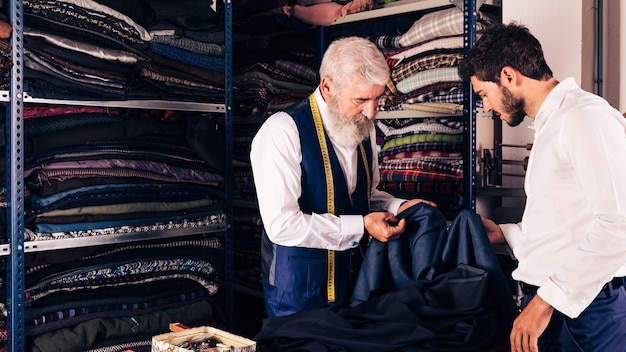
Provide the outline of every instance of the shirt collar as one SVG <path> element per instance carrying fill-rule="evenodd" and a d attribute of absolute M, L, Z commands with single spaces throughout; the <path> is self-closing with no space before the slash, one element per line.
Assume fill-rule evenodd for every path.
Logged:
<path fill-rule="evenodd" d="M 570 77 L 558 83 L 550 92 L 544 101 L 532 123 L 528 126 L 537 132 L 544 126 L 552 112 L 560 107 L 563 100 L 568 92 L 574 89 L 579 88 L 573 77 Z"/>

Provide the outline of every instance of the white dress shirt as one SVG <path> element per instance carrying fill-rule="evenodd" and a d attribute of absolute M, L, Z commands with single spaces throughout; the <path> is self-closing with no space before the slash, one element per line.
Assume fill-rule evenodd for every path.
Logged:
<path fill-rule="evenodd" d="M 345 250 L 356 246 L 364 233 L 363 216 L 358 215 L 306 214 L 300 210 L 298 200 L 301 195 L 301 178 L 302 172 L 300 163 L 302 159 L 299 131 L 291 116 L 284 112 L 278 112 L 267 119 L 253 139 L 250 156 L 260 213 L 266 233 L 271 241 L 279 245 L 338 250 Z M 380 179 L 375 141 L 375 129 L 371 130 L 372 165 L 373 171 L 371 197 L 371 209 L 389 211 L 395 214 L 404 199 L 399 199 L 376 189 Z M 345 175 L 349 191 L 352 196 L 356 186 L 358 154 L 356 148 L 345 148 L 334 143 L 331 136 L 331 141 Z M 328 107 L 324 101 L 318 88 L 314 91 L 324 126 L 328 115 Z"/>
<path fill-rule="evenodd" d="M 613 278 L 626 276 L 626 119 L 605 101 L 596 95 L 582 91 L 571 77 L 556 86 L 547 96 L 531 126 L 535 131 L 525 182 L 527 202 L 521 223 L 501 225 L 506 239 L 519 262 L 519 266 L 513 273 L 513 278 L 528 284 L 539 286 L 537 294 L 560 312 L 572 318 L 576 317 L 591 303 L 601 290 L 602 286 Z"/>

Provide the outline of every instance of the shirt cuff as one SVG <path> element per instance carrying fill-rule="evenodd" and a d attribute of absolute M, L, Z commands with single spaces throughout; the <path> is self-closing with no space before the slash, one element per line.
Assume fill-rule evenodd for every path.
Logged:
<path fill-rule="evenodd" d="M 359 241 L 364 233 L 364 227 L 363 216 L 359 215 L 342 215 L 340 216 L 342 223 L 342 233 L 345 235 L 341 237 L 348 243 L 343 243 L 339 246 L 342 247 L 354 248 L 359 245 Z"/>
<path fill-rule="evenodd" d="M 582 313 L 595 297 L 592 297 L 586 301 L 579 300 L 578 302 L 569 302 L 563 291 L 551 280 L 548 280 L 536 291 L 539 296 L 556 310 L 572 319 L 577 318 Z"/>
<path fill-rule="evenodd" d="M 510 248 L 514 250 L 516 248 L 516 244 L 521 240 L 522 236 L 521 228 L 520 228 L 519 224 L 508 223 L 510 224 L 501 224 L 499 225 L 501 229 L 506 241 Z"/>

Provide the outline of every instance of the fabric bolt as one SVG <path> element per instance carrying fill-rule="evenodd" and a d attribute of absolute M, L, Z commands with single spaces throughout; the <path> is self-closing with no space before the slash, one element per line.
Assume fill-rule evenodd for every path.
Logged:
<path fill-rule="evenodd" d="M 460 179 L 458 175 L 447 174 L 440 172 L 425 170 L 381 170 L 381 182 L 393 181 L 398 182 L 413 182 L 428 181 L 435 182 L 456 181 Z"/>
<path fill-rule="evenodd" d="M 140 57 L 131 52 L 127 52 L 120 50 L 99 46 L 76 39 L 61 36 L 57 35 L 50 31 L 25 26 L 24 34 L 28 44 L 35 44 L 41 41 L 28 39 L 33 38 L 42 39 L 48 46 L 52 46 L 67 50 L 76 54 L 84 54 L 94 58 L 123 65 L 131 65 L 137 63 Z M 37 46 L 41 48 L 42 45 Z"/>
<path fill-rule="evenodd" d="M 462 153 L 463 149 L 463 143 L 451 143 L 429 142 L 424 142 L 422 143 L 418 143 L 393 147 L 380 152 L 379 154 L 383 159 L 386 157 L 395 155 L 399 153 L 407 153 L 428 151 L 443 152 L 457 152 Z"/>
<path fill-rule="evenodd" d="M 61 229 L 57 232 L 36 232 L 30 229 L 25 229 L 25 240 L 30 241 L 38 241 L 85 237 L 115 235 L 138 234 L 144 234 L 159 231 L 171 231 L 187 229 L 192 229 L 201 230 L 204 228 L 210 228 L 225 223 L 224 215 L 219 211 L 215 214 L 198 218 L 185 218 L 179 221 L 159 222 L 155 222 L 136 226 L 130 225 L 112 224 L 116 226 L 105 228 L 96 226 L 92 229 L 86 229 L 73 231 L 68 229 Z"/>
<path fill-rule="evenodd" d="M 303 84 L 301 83 L 288 81 L 275 78 L 265 72 L 257 71 L 249 71 L 235 76 L 234 81 L 238 84 L 244 81 L 247 82 L 257 82 L 257 84 L 266 88 L 272 94 L 277 95 L 295 91 L 312 93 L 315 88 L 315 85 Z"/>
<path fill-rule="evenodd" d="M 421 88 L 413 90 L 406 94 L 397 92 L 393 93 L 390 91 L 385 92 L 379 101 L 379 110 L 391 110 L 395 107 L 403 103 L 427 94 L 436 94 L 436 92 L 448 90 L 454 88 L 462 89 L 464 83 L 460 82 L 442 82 L 433 84 Z"/>
<path fill-rule="evenodd" d="M 413 46 L 407 49 L 389 57 L 390 59 L 394 60 L 398 63 L 403 61 L 408 60 L 415 56 L 425 52 L 437 49 L 462 49 L 464 41 L 463 36 L 452 36 L 448 37 L 444 37 L 428 41 L 415 46 Z"/>
<path fill-rule="evenodd" d="M 408 93 L 417 89 L 430 85 L 442 82 L 463 82 L 458 74 L 458 67 L 445 67 L 443 68 L 438 68 L 422 71 L 412 75 L 400 81 L 395 85 L 398 91 L 402 93 Z"/>
<path fill-rule="evenodd" d="M 460 134 L 463 132 L 461 128 L 447 126 L 439 122 L 435 119 L 424 119 L 417 122 L 410 123 L 409 125 L 399 127 L 391 125 L 388 121 L 382 120 L 377 120 L 376 123 L 378 129 L 383 133 L 386 138 L 389 137 L 401 136 L 406 134 L 419 133 L 423 132 L 430 133 Z"/>
<path fill-rule="evenodd" d="M 386 182 L 381 185 L 381 189 L 389 191 L 399 191 L 415 193 L 437 194 L 454 196 L 463 195 L 463 186 L 461 182 L 432 182 L 426 181 L 424 182 Z"/>
<path fill-rule="evenodd" d="M 210 325 L 217 314 L 215 304 L 205 300 L 157 312 L 128 317 L 108 319 L 95 319 L 84 322 L 72 328 L 63 329 L 38 336 L 28 341 L 34 352 L 57 352 L 59 346 L 63 346 L 65 352 L 81 352 L 97 343 L 118 339 L 154 335 L 164 331 L 168 331 L 170 322 L 184 321 L 191 325 Z"/>
<path fill-rule="evenodd" d="M 62 0 L 58 1 L 48 0 L 28 0 L 24 2 L 25 12 L 30 13 L 44 13 L 46 17 L 68 22 L 67 17 L 72 17 L 76 19 L 75 23 L 87 29 L 92 25 L 111 36 L 116 36 L 132 42 L 138 43 L 151 40 L 151 35 L 144 28 L 136 23 L 129 17 L 108 7 L 91 0 Z"/>
<path fill-rule="evenodd" d="M 25 71 L 25 75 L 28 79 L 31 75 L 32 71 L 39 71 L 45 75 L 55 77 L 57 81 L 61 81 L 64 86 L 77 90 L 76 86 L 109 95 L 124 97 L 126 93 L 125 82 L 117 81 L 105 81 L 83 75 L 76 75 L 70 72 L 66 72 L 64 69 L 42 59 L 31 53 L 25 52 L 25 58 L 24 65 L 27 69 Z"/>
<path fill-rule="evenodd" d="M 161 294 L 153 298 L 149 296 L 140 301 L 134 302 L 115 304 L 99 304 L 95 306 L 85 306 L 75 305 L 80 308 L 69 308 L 56 311 L 52 311 L 27 321 L 27 336 L 32 336 L 74 326 L 80 321 L 85 321 L 100 318 L 114 318 L 142 314 L 159 311 L 165 309 L 177 307 L 184 303 L 188 304 L 202 299 L 206 299 L 208 295 L 204 289 L 198 289 L 196 292 L 188 291 L 180 293 L 176 293 L 169 296 Z"/>
<path fill-rule="evenodd" d="M 248 72 L 252 71 L 261 72 L 268 75 L 274 79 L 280 81 L 291 82 L 296 83 L 300 83 L 311 87 L 310 91 L 316 86 L 316 81 L 307 80 L 294 75 L 284 70 L 279 69 L 277 66 L 267 63 L 263 62 L 259 62 L 244 68 L 243 67 L 244 75 Z"/>
<path fill-rule="evenodd" d="M 412 169 L 436 171 L 453 175 L 461 176 L 463 171 L 463 162 L 462 158 L 445 158 L 447 159 L 454 159 L 452 160 L 442 160 L 443 158 L 436 160 L 429 160 L 426 158 L 414 158 L 412 159 L 408 158 L 406 159 L 398 159 L 386 160 L 381 163 L 380 168 L 382 170 L 397 170 Z"/>
<path fill-rule="evenodd" d="M 404 61 L 392 68 L 391 78 L 394 82 L 398 82 L 416 73 L 426 70 L 443 67 L 453 67 L 458 66 L 458 64 L 463 57 L 463 53 L 457 50 L 456 52 L 450 53 L 441 52 L 419 58 Z"/>
<path fill-rule="evenodd" d="M 188 201 L 194 199 L 203 199 L 208 198 L 216 192 L 209 188 L 198 187 L 193 184 L 161 184 L 157 183 L 135 184 L 121 184 L 107 185 L 107 184 L 67 190 L 68 191 L 56 193 L 47 197 L 41 197 L 37 195 L 31 195 L 25 200 L 28 215 L 33 214 L 41 213 L 55 209 L 64 209 L 69 207 L 112 204 L 118 204 L 121 202 L 134 202 L 150 200 L 155 201 Z"/>
<path fill-rule="evenodd" d="M 426 14 L 419 19 L 400 37 L 399 41 L 400 45 L 406 47 L 437 38 L 463 34 L 464 26 L 464 15 L 462 10 L 456 7 L 437 11 Z M 476 24 L 478 32 L 482 29 L 482 24 L 479 19 Z M 480 17 L 480 11 L 477 17 Z"/>
<path fill-rule="evenodd" d="M 59 209 L 43 213 L 37 216 L 36 221 L 41 222 L 45 222 L 54 218 L 61 217 L 63 218 L 75 216 L 83 216 L 112 215 L 133 217 L 143 213 L 158 215 L 160 213 L 166 214 L 172 212 L 188 211 L 195 209 L 209 209 L 217 202 L 209 199 L 203 199 L 199 200 L 188 200 L 176 202 L 144 202 L 118 203 L 110 205 L 103 205 L 89 206 L 74 208 Z"/>
<path fill-rule="evenodd" d="M 402 106 L 404 110 L 411 110 L 429 112 L 439 113 L 446 114 L 459 115 L 463 112 L 464 106 L 461 104 L 457 104 L 441 102 L 437 103 L 431 102 L 425 102 L 423 103 L 407 104 L 403 104 Z"/>
<path fill-rule="evenodd" d="M 192 170 L 163 163 L 140 160 L 108 159 L 90 160 L 58 162 L 42 164 L 30 169 L 26 170 L 24 174 L 26 178 L 33 177 L 38 183 L 45 182 L 50 178 L 71 176 L 78 177 L 85 177 L 115 175 L 141 176 L 149 179 L 166 182 L 185 182 L 216 186 L 224 180 L 223 176 L 210 171 L 198 170 Z"/>
<path fill-rule="evenodd" d="M 223 44 L 209 43 L 193 40 L 182 36 L 176 36 L 172 35 L 168 36 L 162 35 L 154 35 L 150 42 L 163 44 L 186 50 L 198 54 L 207 55 L 217 57 L 223 57 L 225 54 L 225 47 Z"/>
<path fill-rule="evenodd" d="M 93 230 L 116 228 L 133 227 L 142 228 L 144 227 L 149 228 L 161 225 L 173 225 L 196 219 L 206 218 L 216 213 L 216 210 L 201 209 L 195 213 L 186 213 L 182 214 L 176 213 L 163 216 L 154 215 L 144 218 L 139 218 L 135 217 L 130 219 L 121 219 L 118 217 L 98 221 L 74 223 L 36 223 L 32 225 L 33 231 L 40 233 L 78 233 Z"/>
<path fill-rule="evenodd" d="M 306 82 L 317 82 L 317 78 L 318 74 L 310 67 L 300 63 L 294 61 L 284 60 L 276 60 L 274 64 L 278 69 L 288 73 L 302 78 L 306 80 Z"/>
<path fill-rule="evenodd" d="M 191 65 L 211 70 L 223 72 L 225 69 L 225 59 L 222 57 L 202 55 L 180 48 L 160 43 L 151 42 L 149 45 L 149 50 L 155 53 L 171 59 L 175 59 Z"/>
<path fill-rule="evenodd" d="M 200 82 L 205 81 L 205 83 L 210 82 L 210 84 L 215 86 L 224 87 L 225 77 L 224 72 L 212 69 L 203 68 L 183 62 L 179 60 L 170 58 L 147 51 L 146 55 L 149 59 L 149 66 L 147 67 L 155 68 L 156 71 L 169 74 L 182 79 L 187 79 L 193 81 L 199 80 Z"/>
<path fill-rule="evenodd" d="M 400 104 L 403 106 L 410 104 L 421 103 L 449 103 L 457 105 L 463 105 L 465 95 L 463 89 L 459 87 L 455 87 L 449 89 L 435 90 L 413 97 L 409 97 L 403 102 Z"/>
<path fill-rule="evenodd" d="M 401 35 L 379 35 L 381 36 L 369 37 L 368 38 L 368 39 L 378 46 L 376 47 L 383 48 L 400 48 L 402 47 L 400 43 L 400 41 Z"/>
<path fill-rule="evenodd" d="M 96 69 L 79 65 L 59 58 L 42 51 L 35 49 L 25 49 L 25 56 L 30 59 L 35 60 L 40 64 L 45 66 L 50 70 L 66 77 L 70 79 L 102 85 L 116 87 L 125 85 L 128 80 L 127 75 L 114 71 L 106 71 L 102 69 Z"/>
<path fill-rule="evenodd" d="M 384 151 L 391 148 L 410 144 L 430 142 L 437 143 L 462 143 L 464 136 L 460 134 L 448 134 L 426 133 L 418 133 L 416 134 L 406 135 L 391 139 L 387 140 L 382 147 L 381 150 Z"/>

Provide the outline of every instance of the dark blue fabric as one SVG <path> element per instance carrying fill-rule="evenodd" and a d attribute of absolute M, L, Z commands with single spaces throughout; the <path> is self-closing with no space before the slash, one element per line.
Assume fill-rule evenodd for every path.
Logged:
<path fill-rule="evenodd" d="M 398 240 L 382 243 L 373 239 L 368 249 L 356 285 L 350 306 L 342 308 L 331 308 L 302 311 L 289 316 L 273 317 L 264 320 L 261 331 L 253 338 L 261 345 L 269 346 L 272 351 L 481 351 L 485 351 L 498 335 L 508 334 L 517 309 L 511 292 L 486 235 L 479 216 L 467 210 L 457 215 L 447 230 L 445 217 L 436 209 L 426 204 L 418 204 L 397 215 L 408 220 L 406 231 Z"/>
<path fill-rule="evenodd" d="M 461 211 L 454 219 L 447 230 L 444 215 L 432 206 L 420 203 L 397 215 L 407 220 L 407 226 L 405 232 L 399 239 L 385 243 L 373 239 L 368 249 L 353 292 L 352 305 L 365 301 L 383 293 L 404 289 L 412 285 L 424 286 L 462 264 L 487 271 L 489 286 L 485 298 L 497 305 L 503 329 L 509 329 L 511 322 L 518 312 L 506 279 L 485 233 L 480 216 L 468 210 Z"/>

